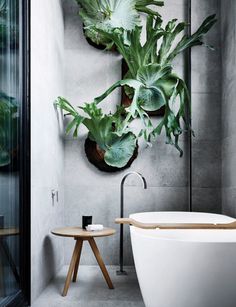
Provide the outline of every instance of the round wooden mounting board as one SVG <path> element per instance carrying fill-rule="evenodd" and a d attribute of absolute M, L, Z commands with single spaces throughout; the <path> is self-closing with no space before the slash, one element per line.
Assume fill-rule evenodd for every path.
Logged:
<path fill-rule="evenodd" d="M 131 166 L 131 165 L 138 155 L 138 143 L 131 158 L 125 166 L 121 168 L 113 167 L 106 164 L 104 160 L 104 154 L 103 156 L 100 150 L 99 152 L 97 146 L 96 142 L 95 142 L 91 140 L 87 137 L 84 145 L 86 155 L 90 163 L 92 164 L 101 171 L 106 172 L 114 172 L 121 171 Z"/>

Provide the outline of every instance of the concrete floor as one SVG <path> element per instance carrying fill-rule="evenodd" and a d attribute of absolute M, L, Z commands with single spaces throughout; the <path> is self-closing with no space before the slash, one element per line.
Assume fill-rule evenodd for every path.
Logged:
<path fill-rule="evenodd" d="M 66 297 L 62 297 L 61 294 L 66 276 L 68 266 L 65 266 L 56 277 L 43 292 L 37 300 L 33 303 L 32 307 L 145 307 L 143 302 L 134 268 L 130 267 L 124 268 L 128 272 L 128 276 L 117 276 L 116 273 L 117 267 L 113 266 L 107 266 L 108 271 L 113 282 L 115 289 L 113 290 L 109 290 L 98 266 L 89 266 L 81 265 L 78 274 L 78 279 L 76 283 L 71 283 L 68 293 Z"/>

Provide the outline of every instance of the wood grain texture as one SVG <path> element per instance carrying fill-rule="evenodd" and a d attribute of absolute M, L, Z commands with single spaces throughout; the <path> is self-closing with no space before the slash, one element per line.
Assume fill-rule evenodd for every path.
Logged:
<path fill-rule="evenodd" d="M 4 280 L 5 278 L 4 269 L 3 264 L 4 266 L 3 259 L 3 253 L 2 248 L 0 243 L 0 297 L 4 297 L 5 295 L 5 284 Z"/>
<path fill-rule="evenodd" d="M 75 267 L 78 254 L 81 247 L 80 241 L 78 240 L 77 239 L 75 246 L 71 260 L 67 276 L 64 287 L 63 291 L 62 296 L 66 296 L 69 288 L 73 272 Z"/>
<path fill-rule="evenodd" d="M 74 269 L 73 277 L 72 281 L 75 282 L 76 282 L 78 271 L 79 264 L 80 260 L 81 254 L 83 243 L 83 239 L 78 239 L 78 243 L 79 245 L 77 257 Z"/>
<path fill-rule="evenodd" d="M 89 243 L 92 249 L 96 259 L 99 265 L 103 275 L 106 281 L 109 288 L 110 289 L 114 289 L 114 287 L 108 273 L 106 268 L 99 251 L 95 241 L 92 237 L 90 240 L 89 238 Z"/>
<path fill-rule="evenodd" d="M 97 261 L 100 267 L 107 284 L 110 289 L 114 289 L 114 287 L 105 266 L 95 241 L 93 237 L 101 237 L 113 235 L 115 232 L 115 230 L 111 228 L 105 228 L 100 231 L 87 231 L 79 227 L 68 227 L 56 229 L 51 231 L 51 233 L 58 236 L 69 237 L 73 237 L 76 241 L 69 268 L 66 279 L 63 291 L 61 296 L 66 296 L 70 285 L 71 281 L 76 282 L 81 254 L 84 239 L 88 241 L 91 247 Z M 73 273 L 73 278 L 71 277 Z"/>
<path fill-rule="evenodd" d="M 231 223 L 221 224 L 217 224 L 197 223 L 143 223 L 130 218 L 117 218 L 114 223 L 121 224 L 128 224 L 134 226 L 138 228 L 147 229 L 161 229 L 165 230 L 172 229 L 212 229 L 220 230 L 218 229 L 232 230 L 236 229 L 236 221 Z"/>
<path fill-rule="evenodd" d="M 109 236 L 114 234 L 115 232 L 115 230 L 111 228 L 104 228 L 103 230 L 97 231 L 89 231 L 85 230 L 80 227 L 67 227 L 65 228 L 59 228 L 51 231 L 52 234 L 59 236 L 68 237 L 81 238 L 100 237 Z"/>

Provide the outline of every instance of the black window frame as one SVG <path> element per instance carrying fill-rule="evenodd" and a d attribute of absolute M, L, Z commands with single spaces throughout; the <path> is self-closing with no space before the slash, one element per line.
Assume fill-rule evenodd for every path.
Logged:
<path fill-rule="evenodd" d="M 30 0 L 23 0 L 20 2 L 19 9 L 20 39 L 20 48 L 21 52 L 20 61 L 20 82 L 19 86 L 21 91 L 21 101 L 22 101 L 20 113 L 19 133 L 20 137 L 19 162 L 19 192 L 20 206 L 19 213 L 20 223 L 19 227 L 20 237 L 19 265 L 20 285 L 20 290 L 12 296 L 6 297 L 0 306 L 9 307 L 18 307 L 29 306 L 31 302 L 31 208 L 31 173 L 30 169 L 31 163 L 31 152 L 30 148 L 31 144 L 30 139 L 30 126 L 31 128 L 30 119 Z"/>
<path fill-rule="evenodd" d="M 31 139 L 30 131 L 31 127 L 30 120 L 30 0 L 22 0 L 21 9 L 21 19 L 22 37 L 21 41 L 22 55 L 22 98 L 22 105 L 20 127 L 20 183 L 20 287 L 21 291 L 12 306 L 29 306 L 31 299 L 31 144 L 30 137 Z"/>

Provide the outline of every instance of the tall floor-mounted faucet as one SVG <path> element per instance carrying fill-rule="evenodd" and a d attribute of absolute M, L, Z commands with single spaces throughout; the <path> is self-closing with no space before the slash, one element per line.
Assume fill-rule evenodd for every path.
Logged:
<path fill-rule="evenodd" d="M 143 184 L 143 188 L 146 189 L 147 189 L 147 184 L 145 178 L 140 173 L 136 172 L 129 172 L 122 178 L 120 186 L 120 217 L 123 218 L 124 216 L 124 184 L 127 177 L 131 175 L 137 175 L 141 180 Z M 117 271 L 117 275 L 127 275 L 127 272 L 123 270 L 123 248 L 123 224 L 121 224 L 120 227 L 120 251 L 119 255 L 120 269 L 121 270 Z"/>

